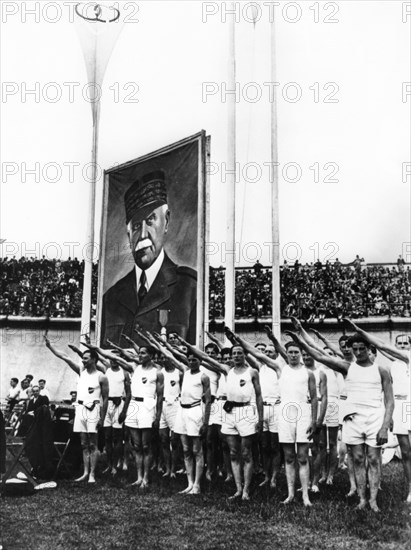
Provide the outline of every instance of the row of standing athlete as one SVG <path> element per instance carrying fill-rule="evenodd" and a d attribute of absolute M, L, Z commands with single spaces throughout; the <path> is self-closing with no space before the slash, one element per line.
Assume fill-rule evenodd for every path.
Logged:
<path fill-rule="evenodd" d="M 142 488 L 148 486 L 152 454 L 153 429 L 159 428 L 166 474 L 174 476 L 178 457 L 178 435 L 182 442 L 188 486 L 182 493 L 199 494 L 204 465 L 203 441 L 206 441 L 207 479 L 213 480 L 222 453 L 227 482 L 234 476 L 236 491 L 232 498 L 248 499 L 253 469 L 253 457 L 258 457 L 255 433 L 261 433 L 259 438 L 264 475 L 261 485 L 269 484 L 275 489 L 283 453 L 289 493 L 284 503 L 292 502 L 295 495 L 295 465 L 297 461 L 304 505 L 311 506 L 308 491 L 318 492 L 321 480 L 331 484 L 338 463 L 337 452 L 338 425 L 344 423 L 348 454 L 348 470 L 350 477 L 350 494 L 359 493 L 361 509 L 366 505 L 367 467 L 370 487 L 370 507 L 378 511 L 376 502 L 381 472 L 381 445 L 387 442 L 389 426 L 394 409 L 394 427 L 402 452 L 404 468 L 409 484 L 410 470 L 410 444 L 406 413 L 401 409 L 409 403 L 409 396 L 393 392 L 390 373 L 375 363 L 376 348 L 396 361 L 391 370 L 395 386 L 404 389 L 404 380 L 409 372 L 409 336 L 399 335 L 395 346 L 388 345 L 349 322 L 355 332 L 353 338 L 341 337 L 337 347 L 317 333 L 325 348 L 319 346 L 302 327 L 297 319 L 293 319 L 295 332 L 287 334 L 292 338 L 284 348 L 267 328 L 267 334 L 274 345 L 254 347 L 227 329 L 226 334 L 233 344 L 231 348 L 220 349 L 216 341 L 206 346 L 205 354 L 173 334 L 166 343 L 158 335 L 140 332 L 147 345 L 139 348 L 130 340 L 133 351 L 115 349 L 108 351 L 84 343 L 89 352 L 82 353 L 83 364 L 103 362 L 109 388 L 100 412 L 101 420 L 105 427 L 109 468 L 114 474 L 122 439 L 122 423 L 127 427 L 136 457 L 137 479 L 134 484 Z M 77 424 L 82 440 L 85 471 L 79 480 L 88 479 L 94 482 L 94 443 L 87 449 L 92 437 Z M 47 343 L 50 349 L 73 368 L 73 360 Z M 311 480 L 308 456 L 310 445 L 313 453 Z M 156 363 L 162 357 L 163 369 Z M 99 384 L 104 381 L 103 375 L 99 374 Z M 348 376 L 349 366 L 356 364 Z M 410 489 L 406 500 L 411 500 Z M 345 376 L 347 389 L 343 389 Z M 76 363 L 76 372 L 81 372 Z"/>

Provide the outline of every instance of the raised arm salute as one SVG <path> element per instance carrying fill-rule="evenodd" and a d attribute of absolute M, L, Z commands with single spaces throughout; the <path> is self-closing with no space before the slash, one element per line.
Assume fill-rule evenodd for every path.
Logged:
<path fill-rule="evenodd" d="M 77 392 L 77 404 L 73 431 L 80 433 L 81 442 L 83 453 L 84 473 L 77 481 L 83 481 L 88 479 L 88 483 L 95 483 L 95 471 L 98 453 L 97 448 L 97 432 L 100 425 L 102 426 L 107 412 L 108 402 L 108 381 L 105 375 L 97 371 L 98 353 L 93 350 L 87 350 L 83 353 L 81 366 L 70 358 L 67 354 L 54 347 L 46 336 L 44 338 L 46 345 L 55 356 L 66 362 L 79 377 Z"/>

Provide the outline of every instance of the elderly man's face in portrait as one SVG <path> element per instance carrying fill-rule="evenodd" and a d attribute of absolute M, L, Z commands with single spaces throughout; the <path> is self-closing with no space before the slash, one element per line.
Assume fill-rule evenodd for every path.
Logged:
<path fill-rule="evenodd" d="M 167 233 L 170 215 L 167 205 L 162 205 L 152 211 L 150 215 L 141 221 L 140 216 L 136 216 L 128 223 L 128 234 L 130 245 L 136 265 L 142 269 L 148 269 L 154 262 L 159 255 L 164 245 L 165 234 Z"/>

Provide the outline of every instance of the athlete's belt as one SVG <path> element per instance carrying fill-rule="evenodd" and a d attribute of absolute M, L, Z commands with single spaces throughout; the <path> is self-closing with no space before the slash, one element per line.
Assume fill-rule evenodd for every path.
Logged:
<path fill-rule="evenodd" d="M 227 396 L 220 396 L 216 399 L 219 400 L 227 401 L 225 400 L 227 400 Z"/>
<path fill-rule="evenodd" d="M 217 396 L 213 395 L 212 394 L 210 402 L 211 404 L 215 402 L 217 398 L 215 397 Z"/>
<path fill-rule="evenodd" d="M 142 397 L 133 397 L 131 398 L 135 401 L 142 402 L 144 401 L 144 398 Z"/>
<path fill-rule="evenodd" d="M 266 406 L 276 405 L 281 403 L 281 401 L 282 400 L 278 399 L 274 402 L 271 402 L 263 401 L 263 405 Z"/>
<path fill-rule="evenodd" d="M 343 395 L 340 395 L 339 399 L 343 400 L 347 400 L 347 396 Z"/>
<path fill-rule="evenodd" d="M 231 401 L 227 400 L 223 407 L 223 408 L 227 413 L 231 413 L 231 412 L 234 407 L 244 407 L 250 405 L 250 401 L 246 402 L 239 402 Z"/>
<path fill-rule="evenodd" d="M 109 397 L 108 400 L 113 402 L 113 404 L 117 407 L 121 404 L 122 398 L 123 397 L 117 396 L 115 397 Z"/>
<path fill-rule="evenodd" d="M 398 400 L 405 400 L 407 399 L 407 395 L 400 394 L 396 394 L 395 396 L 394 394 L 394 398 Z"/>
<path fill-rule="evenodd" d="M 79 399 L 78 404 L 83 405 L 90 411 L 92 411 L 98 403 L 99 405 L 100 403 L 100 401 L 99 400 L 95 400 L 91 405 L 86 405 L 85 406 L 84 401 L 80 400 Z"/>
<path fill-rule="evenodd" d="M 199 400 L 189 404 L 184 404 L 180 402 L 181 407 L 187 409 L 195 407 L 200 405 L 201 404 L 201 400 Z"/>

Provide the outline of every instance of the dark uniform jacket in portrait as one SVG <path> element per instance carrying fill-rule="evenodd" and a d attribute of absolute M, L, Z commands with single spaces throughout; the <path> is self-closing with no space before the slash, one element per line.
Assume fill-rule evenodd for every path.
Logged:
<path fill-rule="evenodd" d="M 137 293 L 136 273 L 134 268 L 105 293 L 103 299 L 102 326 L 102 345 L 107 346 L 107 339 L 122 347 L 129 347 L 127 341 L 122 338 L 122 334 L 127 335 L 140 345 L 143 344 L 133 329 L 138 325 L 143 329 L 160 333 L 161 329 L 160 318 L 166 311 L 168 317 L 166 325 L 167 334 L 174 331 L 191 343 L 195 344 L 196 326 L 196 296 L 197 276 L 195 271 L 191 268 L 178 266 L 165 254 L 163 263 L 153 283 L 140 305 Z"/>

